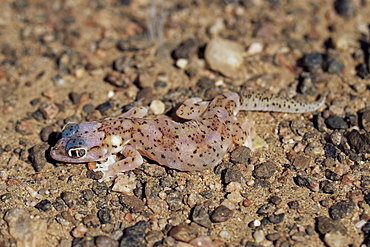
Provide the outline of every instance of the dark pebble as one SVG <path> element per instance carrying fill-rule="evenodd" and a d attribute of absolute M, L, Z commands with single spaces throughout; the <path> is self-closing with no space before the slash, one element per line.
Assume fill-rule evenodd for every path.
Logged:
<path fill-rule="evenodd" d="M 325 69 L 328 73 L 333 74 L 339 75 L 342 74 L 345 68 L 345 66 L 340 62 L 334 59 L 331 59 L 327 64 L 326 69 Z"/>
<path fill-rule="evenodd" d="M 31 161 L 32 165 L 37 172 L 39 172 L 43 169 L 47 162 L 46 158 L 47 152 L 49 148 L 49 145 L 45 143 L 34 146 L 30 149 L 29 154 L 29 160 Z"/>
<path fill-rule="evenodd" d="M 370 153 L 370 133 L 368 132 L 366 132 L 362 134 L 356 130 L 352 130 L 347 136 L 348 141 L 351 147 L 355 149 L 357 153 Z"/>
<path fill-rule="evenodd" d="M 322 216 L 321 216 L 317 218 L 317 231 L 321 234 L 323 235 L 330 232 L 338 231 L 344 235 L 346 234 L 347 230 L 343 224 L 339 221 L 333 220 L 329 218 Z"/>
<path fill-rule="evenodd" d="M 82 109 L 86 114 L 91 114 L 94 110 L 95 108 L 93 104 L 87 104 L 83 106 Z"/>
<path fill-rule="evenodd" d="M 325 172 L 325 177 L 330 180 L 335 181 L 339 181 L 343 178 L 336 173 L 329 169 L 326 169 Z"/>
<path fill-rule="evenodd" d="M 99 218 L 95 215 L 89 214 L 85 216 L 82 220 L 83 223 L 86 227 L 91 228 L 97 228 L 101 226 Z"/>
<path fill-rule="evenodd" d="M 107 185 L 103 182 L 94 181 L 92 184 L 91 188 L 96 195 L 101 196 L 107 195 L 106 194 L 108 189 Z"/>
<path fill-rule="evenodd" d="M 40 98 L 36 98 L 32 100 L 31 99 L 30 104 L 33 106 L 35 106 L 39 104 L 41 100 Z"/>
<path fill-rule="evenodd" d="M 264 188 L 269 188 L 271 187 L 271 183 L 267 180 L 263 179 L 256 179 L 255 182 L 254 187 L 259 188 L 257 187 Z"/>
<path fill-rule="evenodd" d="M 242 184 L 246 182 L 246 180 L 244 176 L 243 176 L 241 172 L 236 166 L 232 166 L 232 167 L 226 169 L 224 174 L 223 179 L 225 184 L 229 184 L 231 182 L 237 182 Z"/>
<path fill-rule="evenodd" d="M 310 72 L 318 72 L 321 70 L 323 62 L 323 57 L 321 53 L 317 52 L 311 52 L 313 53 L 306 54 L 304 58 L 304 65 L 306 69 Z"/>
<path fill-rule="evenodd" d="M 293 201 L 291 201 L 286 204 L 288 205 L 290 209 L 298 209 L 299 207 L 299 202 L 295 200 Z"/>
<path fill-rule="evenodd" d="M 62 191 L 61 197 L 65 204 L 70 208 L 77 203 L 77 200 L 78 198 L 76 194 L 72 192 L 68 191 L 64 191 L 63 193 Z"/>
<path fill-rule="evenodd" d="M 276 165 L 272 162 L 268 161 L 269 162 L 266 162 L 256 165 L 254 170 L 252 174 L 255 178 L 266 179 L 272 177 L 277 170 L 278 169 Z"/>
<path fill-rule="evenodd" d="M 208 199 L 212 199 L 214 196 L 214 194 L 212 190 L 208 190 L 200 192 L 200 195 L 205 198 Z"/>
<path fill-rule="evenodd" d="M 80 96 L 79 94 L 75 92 L 71 92 L 70 94 L 69 92 L 69 97 L 71 101 L 74 105 L 77 105 L 78 104 L 80 100 Z"/>
<path fill-rule="evenodd" d="M 370 205 L 370 193 L 369 193 L 365 195 L 364 198 L 366 203 Z"/>
<path fill-rule="evenodd" d="M 218 223 L 220 222 L 224 222 L 231 218 L 234 212 L 225 206 L 221 205 L 222 206 L 217 207 L 213 212 L 211 216 L 211 220 L 214 222 Z"/>
<path fill-rule="evenodd" d="M 113 105 L 111 101 L 107 101 L 97 106 L 96 109 L 102 113 L 104 116 L 104 114 L 108 109 L 112 108 Z"/>
<path fill-rule="evenodd" d="M 94 193 L 91 189 L 86 189 L 82 191 L 82 195 L 84 199 L 88 201 L 92 199 L 93 198 L 95 194 Z"/>
<path fill-rule="evenodd" d="M 214 80 L 211 79 L 207 77 L 203 77 L 199 79 L 196 84 L 199 88 L 204 89 L 213 88 L 215 84 Z"/>
<path fill-rule="evenodd" d="M 59 197 L 55 199 L 57 200 L 56 201 L 52 203 L 52 204 L 55 209 L 55 210 L 60 211 L 62 211 L 66 209 L 66 205 L 63 200 Z"/>
<path fill-rule="evenodd" d="M 207 228 L 211 228 L 212 227 L 212 223 L 209 216 L 208 211 L 204 206 L 205 205 L 201 204 L 196 206 L 195 206 L 192 213 L 192 220 L 196 223 Z"/>
<path fill-rule="evenodd" d="M 271 241 L 275 241 L 279 239 L 280 237 L 280 233 L 276 232 L 276 233 L 267 234 L 266 237 L 267 240 Z"/>
<path fill-rule="evenodd" d="M 362 176 L 361 177 L 361 186 L 364 187 L 370 187 L 370 176 L 366 176 L 364 175 Z"/>
<path fill-rule="evenodd" d="M 325 144 L 324 148 L 325 152 L 325 156 L 327 157 L 336 159 L 337 158 L 339 153 L 337 148 L 333 145 L 329 143 Z"/>
<path fill-rule="evenodd" d="M 327 180 L 323 181 L 320 182 L 320 187 L 323 192 L 327 194 L 332 194 L 336 193 L 336 189 L 333 183 Z"/>
<path fill-rule="evenodd" d="M 132 195 L 122 194 L 119 198 L 120 203 L 124 206 L 128 208 L 131 213 L 138 213 L 143 212 L 144 208 L 144 203 L 141 199 L 137 197 Z"/>
<path fill-rule="evenodd" d="M 154 82 L 154 86 L 156 89 L 165 88 L 167 85 L 167 83 L 163 81 L 159 80 L 158 80 Z"/>
<path fill-rule="evenodd" d="M 147 245 L 144 240 L 145 232 L 148 226 L 148 222 L 144 221 L 140 221 L 133 226 L 126 228 L 125 233 L 120 243 L 120 247 L 146 247 Z"/>
<path fill-rule="evenodd" d="M 233 151 L 232 151 L 230 159 L 233 163 L 246 164 L 247 164 L 250 158 L 250 156 L 251 150 L 247 147 L 243 146 L 239 146 Z"/>
<path fill-rule="evenodd" d="M 119 245 L 118 241 L 108 236 L 102 235 L 95 237 L 95 245 L 98 247 L 118 247 Z"/>
<path fill-rule="evenodd" d="M 47 142 L 49 140 L 49 136 L 54 132 L 54 127 L 52 126 L 47 126 L 43 128 L 40 133 L 40 138 L 43 142 Z"/>
<path fill-rule="evenodd" d="M 35 205 L 36 208 L 40 210 L 45 212 L 49 211 L 53 208 L 52 204 L 49 200 L 45 199 L 41 201 Z"/>
<path fill-rule="evenodd" d="M 276 210 L 276 206 L 274 204 L 270 203 L 262 205 L 257 211 L 257 214 L 262 215 L 268 215 L 273 214 Z"/>
<path fill-rule="evenodd" d="M 31 116 L 36 120 L 38 121 L 42 121 L 44 120 L 44 116 L 42 112 L 40 111 L 42 110 L 35 110 L 37 111 L 32 112 Z"/>
<path fill-rule="evenodd" d="M 166 201 L 168 205 L 170 210 L 174 211 L 178 211 L 182 209 L 183 203 L 182 204 L 183 199 L 183 195 L 181 192 L 177 191 L 173 191 L 167 195 Z"/>
<path fill-rule="evenodd" d="M 72 247 L 83 247 L 81 246 L 87 247 L 87 246 L 91 247 L 95 246 L 94 242 L 94 238 L 92 237 L 84 237 L 82 238 L 74 238 L 72 242 Z"/>
<path fill-rule="evenodd" d="M 99 218 L 101 223 L 104 224 L 110 223 L 111 221 L 111 217 L 110 210 L 108 208 L 104 208 L 98 211 L 98 218 Z"/>
<path fill-rule="evenodd" d="M 103 177 L 103 173 L 99 171 L 88 170 L 86 173 L 86 176 L 91 179 L 96 180 L 98 180 L 102 178 Z"/>
<path fill-rule="evenodd" d="M 354 209 L 356 205 L 353 201 L 342 201 L 335 204 L 329 208 L 329 212 L 332 219 L 337 220 L 342 219 L 351 214 Z"/>
<path fill-rule="evenodd" d="M 130 67 L 131 65 L 131 60 L 132 62 L 131 58 L 130 58 L 126 56 L 123 56 L 117 59 L 113 62 L 113 69 L 119 72 L 123 72 L 125 68 Z"/>
<path fill-rule="evenodd" d="M 0 196 L 0 200 L 3 202 L 7 202 L 8 200 L 12 199 L 12 194 L 10 193 L 6 193 Z"/>
<path fill-rule="evenodd" d="M 346 129 L 348 128 L 348 124 L 346 123 L 344 119 L 336 115 L 330 115 L 325 121 L 326 126 L 332 129 Z"/>
<path fill-rule="evenodd" d="M 360 118 L 361 126 L 368 132 L 370 132 L 370 107 L 368 107 L 360 111 Z"/>
<path fill-rule="evenodd" d="M 312 191 L 316 192 L 319 191 L 319 182 L 314 178 L 310 176 L 308 176 L 298 175 L 298 176 L 294 178 L 296 184 L 302 187 L 306 187 Z"/>
<path fill-rule="evenodd" d="M 353 1 L 351 0 L 336 0 L 334 3 L 334 7 L 337 13 L 341 16 L 347 19 L 352 18 L 352 17 L 356 16 L 356 11 L 357 13 L 356 7 Z"/>
<path fill-rule="evenodd" d="M 285 214 L 286 213 L 281 213 L 281 214 L 269 216 L 268 219 L 271 223 L 276 224 L 280 223 L 284 220 Z"/>
<path fill-rule="evenodd" d="M 370 79 L 370 73 L 368 69 L 368 67 L 366 63 L 362 63 L 357 66 L 356 67 L 357 74 L 360 78 L 365 79 Z"/>
<path fill-rule="evenodd" d="M 274 204 L 275 205 L 279 205 L 282 201 L 281 197 L 277 196 L 271 196 L 268 201 Z"/>
<path fill-rule="evenodd" d="M 370 232 L 370 223 L 366 223 L 362 228 L 362 230 L 365 234 L 369 234 Z"/>
<path fill-rule="evenodd" d="M 198 49 L 198 45 L 195 39 L 189 38 L 178 46 L 173 52 L 173 58 L 177 60 L 178 59 L 183 58 L 187 59 L 193 57 L 191 56 L 195 55 Z"/>

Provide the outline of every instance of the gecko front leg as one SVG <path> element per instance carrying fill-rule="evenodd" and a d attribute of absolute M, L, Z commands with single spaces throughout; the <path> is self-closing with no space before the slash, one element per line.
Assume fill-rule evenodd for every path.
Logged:
<path fill-rule="evenodd" d="M 200 98 L 192 98 L 183 102 L 176 111 L 176 115 L 181 118 L 188 120 L 190 120 L 199 117 L 205 112 L 208 107 L 210 102 L 208 101 L 204 101 Z"/>
<path fill-rule="evenodd" d="M 103 163 L 98 164 L 98 168 L 94 169 L 95 173 L 96 171 L 100 171 L 105 175 L 98 181 L 100 182 L 110 177 L 115 177 L 118 175 L 117 174 L 132 170 L 138 167 L 143 163 L 143 159 L 140 153 L 131 146 L 130 145 L 126 145 L 120 153 L 125 156 L 125 158 L 121 160 L 117 161 L 115 159 L 116 155 L 112 155 Z"/>

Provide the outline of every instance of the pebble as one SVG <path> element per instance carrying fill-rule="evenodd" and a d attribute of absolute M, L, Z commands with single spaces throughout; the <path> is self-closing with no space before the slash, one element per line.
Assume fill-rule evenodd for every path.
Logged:
<path fill-rule="evenodd" d="M 227 195 L 227 198 L 231 203 L 236 204 L 237 204 L 245 199 L 238 191 L 234 191 Z"/>
<path fill-rule="evenodd" d="M 254 170 L 253 171 L 252 175 L 256 178 L 262 179 L 266 179 L 270 178 L 274 175 L 278 168 L 273 162 L 269 161 L 267 162 L 266 162 L 256 165 Z"/>
<path fill-rule="evenodd" d="M 231 154 L 230 159 L 233 163 L 244 164 L 242 165 L 248 164 L 250 158 L 251 150 L 247 147 L 243 146 L 239 146 L 234 150 L 233 150 Z"/>
<path fill-rule="evenodd" d="M 273 214 L 276 210 L 276 206 L 273 204 L 271 203 L 270 203 L 262 205 L 257 211 L 257 214 L 262 215 L 269 215 Z"/>
<path fill-rule="evenodd" d="M 169 231 L 169 236 L 170 236 L 179 241 L 188 242 L 195 238 L 197 238 L 196 237 L 198 233 L 196 228 L 188 225 L 182 224 L 175 226 Z"/>
<path fill-rule="evenodd" d="M 111 222 L 111 217 L 110 210 L 108 208 L 104 208 L 100 210 L 99 210 L 97 215 L 99 219 L 102 224 L 106 224 Z"/>
<path fill-rule="evenodd" d="M 29 160 L 31 161 L 32 165 L 37 172 L 38 172 L 42 171 L 47 162 L 46 157 L 49 147 L 49 145 L 45 143 L 41 144 L 39 144 L 32 147 L 29 152 Z"/>
<path fill-rule="evenodd" d="M 336 35 L 333 35 L 332 40 L 333 45 L 335 49 L 341 51 L 345 52 L 350 50 L 354 50 L 358 48 L 358 44 L 357 42 L 352 36 L 345 33 L 340 33 Z"/>
<path fill-rule="evenodd" d="M 335 204 L 329 208 L 329 212 L 332 219 L 337 220 L 342 219 L 351 214 L 354 209 L 356 205 L 353 201 L 342 201 Z"/>
<path fill-rule="evenodd" d="M 349 246 L 349 243 L 347 243 L 348 241 L 347 242 L 348 237 L 344 235 L 337 231 L 332 232 L 326 233 L 323 239 L 325 243 L 328 247 L 336 247 Z"/>
<path fill-rule="evenodd" d="M 226 206 L 220 205 L 222 206 L 217 207 L 213 212 L 211 216 L 211 220 L 214 222 L 218 223 L 220 222 L 224 222 L 231 218 L 233 215 L 233 211 L 226 207 Z"/>
<path fill-rule="evenodd" d="M 22 209 L 18 208 L 12 208 L 7 211 L 3 219 L 7 222 L 10 235 L 14 237 L 17 243 L 16 245 L 19 246 L 35 247 L 40 246 L 47 246 L 46 236 L 47 234 L 47 221 L 39 218 L 33 217 L 26 211 Z"/>
<path fill-rule="evenodd" d="M 263 44 L 259 42 L 255 42 L 253 43 L 248 47 L 247 52 L 248 55 L 255 55 L 262 52 L 263 50 Z"/>
<path fill-rule="evenodd" d="M 303 61 L 304 65 L 309 72 L 315 73 L 319 72 L 322 68 L 323 62 L 323 56 L 321 53 L 317 52 L 311 52 L 313 53 L 306 54 Z"/>
<path fill-rule="evenodd" d="M 337 130 L 335 130 L 331 133 L 330 138 L 331 140 L 334 145 L 337 146 L 341 143 L 342 139 L 343 136 L 341 132 Z"/>
<path fill-rule="evenodd" d="M 131 213 L 138 213 L 143 212 L 145 204 L 144 203 L 141 199 L 137 197 L 132 195 L 122 194 L 119 198 L 120 203 L 125 207 L 128 208 Z"/>
<path fill-rule="evenodd" d="M 225 184 L 229 184 L 231 182 L 237 182 L 241 184 L 244 184 L 246 181 L 245 177 L 243 175 L 239 169 L 238 170 L 237 166 L 233 166 L 224 170 L 223 180 Z"/>
<path fill-rule="evenodd" d="M 301 155 L 295 155 L 292 162 L 292 166 L 296 168 L 297 169 L 303 170 L 309 167 L 311 163 L 311 159 L 308 157 Z"/>
<path fill-rule="evenodd" d="M 191 244 L 191 246 L 208 247 L 214 247 L 214 246 L 210 237 L 209 236 L 205 236 L 204 235 L 200 236 L 190 241 L 189 244 Z"/>
<path fill-rule="evenodd" d="M 152 112 L 156 115 L 160 115 L 164 113 L 165 109 L 165 104 L 160 100 L 153 100 L 150 104 L 150 108 Z"/>
<path fill-rule="evenodd" d="M 192 220 L 196 223 L 207 228 L 211 228 L 212 227 L 212 223 L 209 216 L 208 211 L 204 206 L 205 205 L 201 204 L 196 206 L 195 206 L 192 213 Z"/>
<path fill-rule="evenodd" d="M 70 208 L 74 205 L 76 204 L 78 196 L 74 193 L 69 191 L 64 191 L 63 193 L 62 191 L 61 197 L 65 204 Z"/>
<path fill-rule="evenodd" d="M 230 232 L 228 232 L 224 230 L 222 230 L 219 235 L 221 238 L 229 239 L 231 237 L 229 233 Z"/>
<path fill-rule="evenodd" d="M 325 177 L 330 180 L 335 181 L 339 181 L 343 178 L 336 173 L 329 169 L 326 169 L 325 172 Z"/>
<path fill-rule="evenodd" d="M 370 153 L 370 133 L 368 132 L 366 132 L 362 134 L 356 130 L 352 130 L 347 136 L 348 142 L 349 143 L 351 147 L 355 149 L 357 153 Z"/>
<path fill-rule="evenodd" d="M 54 127 L 52 126 L 47 126 L 43 128 L 42 129 L 40 133 L 40 138 L 43 142 L 47 142 L 49 140 L 49 136 L 54 132 Z"/>
<path fill-rule="evenodd" d="M 119 246 L 118 241 L 108 236 L 102 235 L 95 237 L 95 243 L 97 247 L 117 247 Z"/>
<path fill-rule="evenodd" d="M 45 106 L 40 108 L 40 110 L 43 115 L 44 119 L 50 120 L 48 119 L 53 119 L 58 115 L 59 111 L 59 109 L 57 105 L 55 104 L 49 104 Z"/>
<path fill-rule="evenodd" d="M 197 54 L 198 48 L 198 44 L 196 40 L 195 39 L 189 38 L 178 46 L 173 52 L 172 55 L 174 59 L 178 61 L 180 59 L 186 59 L 186 60 Z"/>
<path fill-rule="evenodd" d="M 357 12 L 356 7 L 353 1 L 351 0 L 337 0 L 334 2 L 334 6 L 337 13 L 341 16 L 347 19 L 349 19 L 355 16 Z"/>
<path fill-rule="evenodd" d="M 274 232 L 276 233 L 273 233 L 266 235 L 266 239 L 270 241 L 275 241 L 279 239 L 280 238 L 280 234 L 278 232 Z"/>
<path fill-rule="evenodd" d="M 326 181 L 322 181 L 320 182 L 320 186 L 323 192 L 327 194 L 332 194 L 336 193 L 337 190 L 333 183 L 327 180 Z"/>
<path fill-rule="evenodd" d="M 362 127 L 368 132 L 370 132 L 370 107 L 366 108 L 360 111 L 360 119 Z"/>
<path fill-rule="evenodd" d="M 343 224 L 340 221 L 334 220 L 331 219 L 323 216 L 319 216 L 317 219 L 317 231 L 321 234 L 323 235 L 330 232 L 338 231 L 342 233 L 343 235 L 346 234 L 347 230 Z"/>
<path fill-rule="evenodd" d="M 24 121 L 17 121 L 16 123 L 15 130 L 19 133 L 23 135 L 29 135 L 33 134 L 33 129 L 31 125 L 28 121 L 22 120 Z"/>
<path fill-rule="evenodd" d="M 273 215 L 268 217 L 268 219 L 271 223 L 276 224 L 280 223 L 284 220 L 285 216 L 285 213 L 280 213 L 282 214 Z"/>
<path fill-rule="evenodd" d="M 36 208 L 40 210 L 45 212 L 49 211 L 53 208 L 52 204 L 49 200 L 45 199 L 41 201 L 35 205 Z"/>
<path fill-rule="evenodd" d="M 125 229 L 125 233 L 120 243 L 120 247 L 145 247 L 147 246 L 144 240 L 145 232 L 148 226 L 148 222 L 144 221 L 140 221 L 133 226 L 132 226 Z"/>
<path fill-rule="evenodd" d="M 205 51 L 205 58 L 207 62 L 211 69 L 217 71 L 226 76 L 230 77 L 234 77 L 238 72 L 243 63 L 243 53 L 244 49 L 241 45 L 233 41 L 220 38 L 213 38 L 207 45 Z"/>
<path fill-rule="evenodd" d="M 126 194 L 132 194 L 132 193 L 135 189 L 137 187 L 137 183 L 136 176 L 134 173 L 127 173 L 127 172 L 123 174 L 116 177 L 115 181 L 114 179 L 114 184 L 112 188 L 112 191 L 118 192 Z"/>
<path fill-rule="evenodd" d="M 84 225 L 81 224 L 79 225 L 73 229 L 71 233 L 73 237 L 77 238 L 81 238 L 84 237 L 88 230 Z"/>
<path fill-rule="evenodd" d="M 348 128 L 348 124 L 346 123 L 344 119 L 336 115 L 330 115 L 325 121 L 325 123 L 329 128 L 334 129 L 346 129 Z"/>
<path fill-rule="evenodd" d="M 176 62 L 176 66 L 181 69 L 185 69 L 188 64 L 189 61 L 187 59 L 181 58 L 182 59 L 178 59 Z"/>
<path fill-rule="evenodd" d="M 294 178 L 294 179 L 297 184 L 298 185 L 302 187 L 306 187 L 312 191 L 314 192 L 318 192 L 319 190 L 319 182 L 314 178 L 310 176 L 298 175 Z"/>
<path fill-rule="evenodd" d="M 254 240 L 258 243 L 262 242 L 265 238 L 264 232 L 261 230 L 256 230 L 253 234 L 253 236 Z"/>
<path fill-rule="evenodd" d="M 131 66 L 132 62 L 132 59 L 130 57 L 124 56 L 122 56 L 115 60 L 114 59 L 113 65 L 113 69 L 121 73 L 124 72 L 124 69 Z"/>

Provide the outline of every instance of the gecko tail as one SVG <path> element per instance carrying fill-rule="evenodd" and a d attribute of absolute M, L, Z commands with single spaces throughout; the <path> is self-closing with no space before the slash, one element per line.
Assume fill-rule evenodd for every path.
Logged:
<path fill-rule="evenodd" d="M 239 110 L 260 111 L 287 112 L 285 113 L 302 113 L 315 111 L 321 108 L 325 104 L 327 93 L 322 94 L 318 100 L 314 102 L 299 102 L 292 99 L 287 98 L 275 95 L 270 93 L 264 92 L 257 92 L 248 91 L 241 93 L 240 98 L 241 102 Z"/>

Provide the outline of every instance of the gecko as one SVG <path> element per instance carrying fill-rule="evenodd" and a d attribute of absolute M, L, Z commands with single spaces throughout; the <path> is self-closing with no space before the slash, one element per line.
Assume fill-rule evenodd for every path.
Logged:
<path fill-rule="evenodd" d="M 163 115 L 152 117 L 145 117 L 148 110 L 144 107 L 136 107 L 116 117 L 111 117 L 96 121 L 79 123 L 69 123 L 62 129 L 61 138 L 50 151 L 51 157 L 56 160 L 71 163 L 81 163 L 97 161 L 97 168 L 93 171 L 101 171 L 103 175 L 102 181 L 110 177 L 114 177 L 121 173 L 137 168 L 144 162 L 143 156 L 152 160 L 163 166 L 182 171 L 198 171 L 215 167 L 223 158 L 227 152 L 231 151 L 239 144 L 253 149 L 252 136 L 252 127 L 249 121 L 240 122 L 236 116 L 241 110 L 268 111 L 294 113 L 301 113 L 315 111 L 324 105 L 326 97 L 325 93 L 318 101 L 305 103 L 264 92 L 247 91 L 240 93 L 226 93 L 216 96 L 212 101 L 203 101 L 199 98 L 191 98 L 185 101 L 176 111 L 176 115 L 186 121 L 177 122 L 167 116 Z"/>

